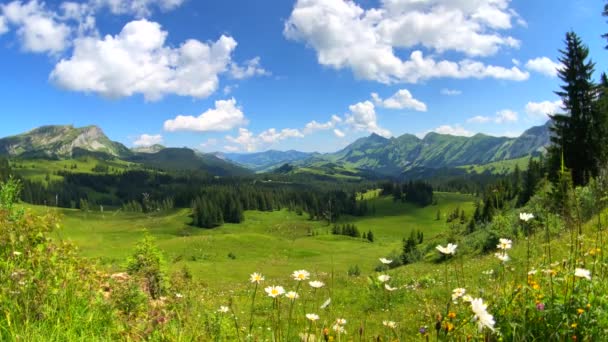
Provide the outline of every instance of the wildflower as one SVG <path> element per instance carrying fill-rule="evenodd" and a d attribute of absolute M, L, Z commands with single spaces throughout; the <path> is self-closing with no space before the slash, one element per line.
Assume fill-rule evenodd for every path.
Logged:
<path fill-rule="evenodd" d="M 459 298 L 464 296 L 466 291 L 464 288 L 457 288 L 453 290 L 452 296 L 452 300 L 454 301 Z"/>
<path fill-rule="evenodd" d="M 321 309 L 325 309 L 327 307 L 331 304 L 331 298 L 328 298 L 320 307 Z"/>
<path fill-rule="evenodd" d="M 383 258 L 378 259 L 382 262 L 381 263 L 385 264 L 387 265 L 392 263 L 394 261 L 389 259 Z"/>
<path fill-rule="evenodd" d="M 537 302 L 536 307 L 538 311 L 543 311 L 545 310 L 545 306 L 544 303 L 538 303 Z"/>
<path fill-rule="evenodd" d="M 18 251 L 13 251 L 13 255 L 15 256 L 19 256 L 23 254 L 22 253 Z"/>
<path fill-rule="evenodd" d="M 222 313 L 226 313 L 229 312 L 229 308 L 226 306 L 220 306 L 220 309 L 219 307 L 218 312 Z"/>
<path fill-rule="evenodd" d="M 388 284 L 384 284 L 385 289 L 391 292 L 396 290 L 399 288 L 393 287 L 392 287 Z"/>
<path fill-rule="evenodd" d="M 428 328 L 425 326 L 419 328 L 419 332 L 421 335 L 425 335 L 427 332 Z"/>
<path fill-rule="evenodd" d="M 314 288 L 318 288 L 316 289 L 323 287 L 325 284 L 323 282 L 319 281 L 312 281 L 308 283 L 310 284 L 309 285 Z"/>
<path fill-rule="evenodd" d="M 472 296 L 468 295 L 464 295 L 462 298 L 463 302 L 471 302 L 473 300 Z"/>
<path fill-rule="evenodd" d="M 270 297 L 275 298 L 285 293 L 285 291 L 283 287 L 281 286 L 270 286 L 265 288 L 265 291 Z"/>
<path fill-rule="evenodd" d="M 175 297 L 179 299 L 183 298 L 183 295 L 180 293 L 175 293 Z"/>
<path fill-rule="evenodd" d="M 338 318 L 337 320 L 336 318 L 336 324 L 341 325 L 345 325 L 347 323 L 346 319 L 342 318 Z"/>
<path fill-rule="evenodd" d="M 308 271 L 304 270 L 297 270 L 292 273 L 293 280 L 300 281 L 309 279 L 310 274 Z"/>
<path fill-rule="evenodd" d="M 528 274 L 529 276 L 534 275 L 538 272 L 537 271 L 536 269 L 533 269 L 529 271 Z"/>
<path fill-rule="evenodd" d="M 554 276 L 558 273 L 555 270 L 551 269 L 543 269 L 542 272 L 547 275 Z"/>
<path fill-rule="evenodd" d="M 485 327 L 489 328 L 490 330 L 494 331 L 494 326 L 495 322 L 493 316 L 487 312 L 487 304 L 485 304 L 481 298 L 476 298 L 471 301 L 471 307 L 477 321 L 478 327 L 480 331 Z"/>
<path fill-rule="evenodd" d="M 591 280 L 591 272 L 588 270 L 580 268 L 576 268 L 575 271 L 575 276 L 581 278 L 586 278 L 587 280 Z"/>
<path fill-rule="evenodd" d="M 335 331 L 339 334 L 345 333 L 345 328 L 342 326 L 338 324 L 334 324 L 332 328 Z"/>
<path fill-rule="evenodd" d="M 392 321 L 386 321 L 386 320 L 382 322 L 383 325 L 389 328 L 394 329 L 396 328 L 396 322 Z"/>
<path fill-rule="evenodd" d="M 581 315 L 584 313 L 584 309 L 580 308 L 578 310 L 577 308 L 577 312 L 580 316 Z"/>
<path fill-rule="evenodd" d="M 314 322 L 315 321 L 319 319 L 319 316 L 318 315 L 313 313 L 308 313 L 310 314 L 306 314 L 306 318 L 309 320 Z"/>
<path fill-rule="evenodd" d="M 503 250 L 507 250 L 512 248 L 512 240 L 501 238 L 499 240 L 499 245 L 498 243 L 497 248 Z"/>
<path fill-rule="evenodd" d="M 495 257 L 497 258 L 504 263 L 510 260 L 510 257 L 505 253 L 495 253 Z"/>
<path fill-rule="evenodd" d="M 285 297 L 293 301 L 294 300 L 298 298 L 299 298 L 299 294 L 293 291 L 290 291 L 285 294 Z"/>
<path fill-rule="evenodd" d="M 260 273 L 254 272 L 254 273 L 250 275 L 250 282 L 253 283 L 260 284 L 264 279 L 264 278 Z"/>
<path fill-rule="evenodd" d="M 452 319 L 456 318 L 456 313 L 454 312 L 449 312 L 447 317 L 450 319 Z"/>
<path fill-rule="evenodd" d="M 383 282 L 387 282 L 389 281 L 391 277 L 388 275 L 379 275 L 377 278 L 379 281 L 385 283 Z"/>
<path fill-rule="evenodd" d="M 492 275 L 494 272 L 494 270 L 492 269 L 489 270 L 481 272 L 485 275 Z"/>
<path fill-rule="evenodd" d="M 577 323 L 572 323 L 571 326 L 571 328 L 576 329 L 577 327 Z"/>
<path fill-rule="evenodd" d="M 457 245 L 455 244 L 447 243 L 449 244 L 445 247 L 444 247 L 440 245 L 436 246 L 436 249 L 443 254 L 448 255 L 454 255 L 457 247 Z"/>
<path fill-rule="evenodd" d="M 448 322 L 445 325 L 445 330 L 448 332 L 450 332 L 454 330 L 454 325 L 452 323 Z"/>
<path fill-rule="evenodd" d="M 520 220 L 525 221 L 523 222 L 527 222 L 535 217 L 534 216 L 534 215 L 530 213 L 520 213 L 519 216 Z"/>

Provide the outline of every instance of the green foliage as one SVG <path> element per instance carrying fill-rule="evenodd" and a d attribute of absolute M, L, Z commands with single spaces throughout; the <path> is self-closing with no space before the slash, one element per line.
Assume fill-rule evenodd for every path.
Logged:
<path fill-rule="evenodd" d="M 146 233 L 142 241 L 137 245 L 133 254 L 127 263 L 127 270 L 129 274 L 140 276 L 144 279 L 146 290 L 151 297 L 155 299 L 159 298 L 165 291 L 165 283 L 164 260 L 161 253 L 155 245 L 153 237 Z"/>

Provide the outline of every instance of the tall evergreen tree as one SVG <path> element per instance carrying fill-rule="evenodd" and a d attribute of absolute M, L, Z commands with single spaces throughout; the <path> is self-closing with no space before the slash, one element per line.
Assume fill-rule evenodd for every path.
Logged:
<path fill-rule="evenodd" d="M 549 147 L 551 172 L 557 172 L 560 168 L 562 157 L 566 168 L 571 169 L 574 185 L 584 185 L 590 177 L 597 175 L 600 164 L 603 160 L 605 147 L 600 140 L 606 139 L 599 134 L 607 122 L 600 122 L 600 116 L 595 113 L 596 109 L 594 102 L 597 96 L 596 88 L 591 78 L 594 71 L 594 63 L 588 59 L 589 49 L 574 32 L 567 32 L 565 42 L 566 48 L 560 51 L 562 56 L 559 60 L 563 66 L 558 72 L 559 77 L 564 83 L 556 93 L 561 97 L 566 113 L 552 115 L 553 124 L 551 141 L 553 146 Z"/>

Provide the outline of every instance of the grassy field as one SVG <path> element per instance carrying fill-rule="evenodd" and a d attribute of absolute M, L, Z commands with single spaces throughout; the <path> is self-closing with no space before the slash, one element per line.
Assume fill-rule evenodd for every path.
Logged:
<path fill-rule="evenodd" d="M 372 200 L 375 211 L 374 215 L 363 217 L 343 217 L 339 223 L 355 223 L 361 232 L 373 231 L 375 238 L 374 244 L 365 240 L 329 234 L 332 227 L 323 222 L 315 222 L 286 210 L 271 212 L 248 211 L 244 222 L 240 224 L 226 224 L 219 228 L 207 230 L 190 226 L 189 209 L 177 210 L 169 214 L 148 216 L 144 214 L 117 212 L 96 212 L 84 213 L 78 210 L 60 209 L 63 219 L 63 227 L 58 233 L 61 238 L 73 241 L 80 249 L 84 256 L 97 258 L 119 271 L 146 229 L 157 239 L 157 244 L 163 252 L 170 269 L 178 269 L 185 265 L 192 271 L 196 278 L 208 281 L 213 287 L 244 280 L 254 270 L 264 269 L 268 277 L 282 277 L 295 269 L 305 268 L 315 272 L 336 272 L 344 275 L 350 266 L 358 265 L 363 272 L 371 272 L 378 262 L 378 258 L 393 253 L 400 253 L 403 238 L 409 236 L 410 230 L 419 230 L 425 233 L 425 242 L 437 238 L 446 228 L 445 220 L 436 221 L 437 210 L 444 214 L 458 207 L 470 213 L 473 209 L 473 197 L 454 193 L 436 193 L 437 205 L 421 208 L 405 203 L 396 203 L 389 197 L 383 197 Z M 35 207 L 35 210 L 47 210 L 42 207 Z M 234 258 L 228 257 L 231 252 Z"/>
<path fill-rule="evenodd" d="M 124 161 L 118 159 L 112 160 L 103 160 L 92 157 L 84 157 L 80 158 L 63 160 L 35 159 L 20 160 L 20 159 L 11 160 L 11 166 L 17 174 L 33 181 L 45 182 L 48 174 L 51 180 L 59 180 L 63 178 L 56 173 L 63 171 L 77 173 L 94 173 L 93 169 L 97 166 L 107 167 L 109 173 L 119 172 L 135 168 L 142 167 L 138 164 Z"/>

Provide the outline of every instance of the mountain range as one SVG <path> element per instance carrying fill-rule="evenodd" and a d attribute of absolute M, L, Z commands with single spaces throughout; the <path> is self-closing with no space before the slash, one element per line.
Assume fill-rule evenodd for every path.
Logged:
<path fill-rule="evenodd" d="M 76 128 L 70 125 L 43 126 L 25 133 L 0 139 L 0 155 L 24 159 L 38 158 L 55 159 L 68 159 L 90 154 L 100 158 L 114 158 L 142 164 L 148 167 L 170 170 L 203 170 L 218 176 L 246 175 L 255 172 L 267 172 L 276 169 L 282 170 L 307 169 L 322 166 L 325 170 L 329 167 L 359 171 L 363 174 L 396 177 L 414 169 L 435 169 L 484 164 L 542 153 L 544 149 L 550 142 L 550 121 L 544 125 L 530 128 L 517 138 L 497 137 L 481 134 L 468 137 L 429 133 L 422 138 L 409 134 L 391 138 L 385 138 L 375 134 L 358 139 L 340 151 L 327 154 L 271 150 L 263 152 L 243 154 L 235 153 L 203 153 L 187 148 L 169 148 L 159 145 L 130 149 L 120 143 L 110 140 L 98 126 Z"/>

